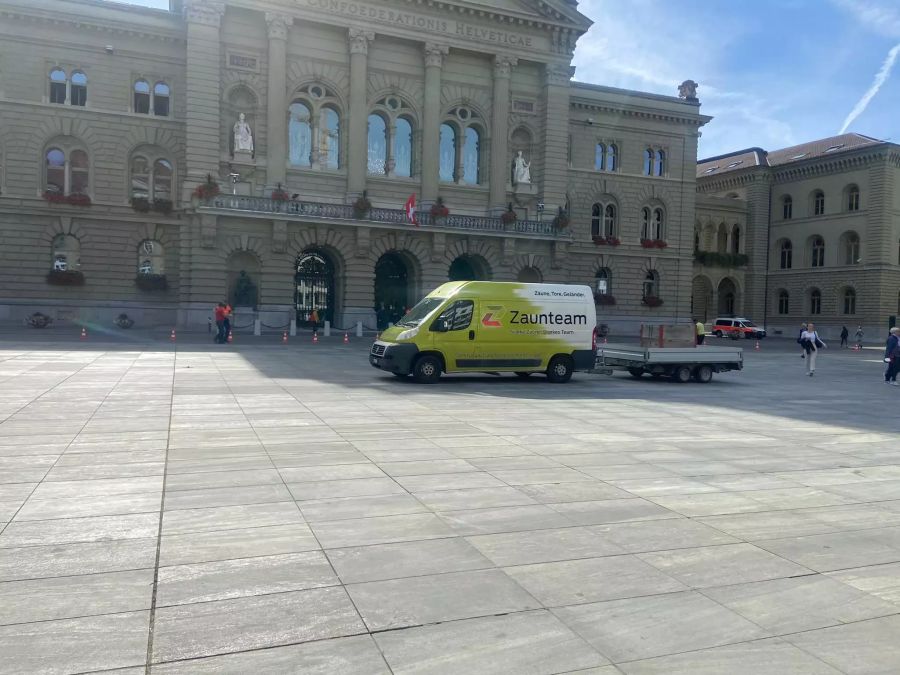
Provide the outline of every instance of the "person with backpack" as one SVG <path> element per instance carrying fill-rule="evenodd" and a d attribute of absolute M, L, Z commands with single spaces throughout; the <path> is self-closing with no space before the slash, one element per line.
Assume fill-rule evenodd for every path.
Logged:
<path fill-rule="evenodd" d="M 849 332 L 846 326 L 843 326 L 840 335 L 840 348 L 847 348 L 848 344 Z"/>
<path fill-rule="evenodd" d="M 804 359 L 806 355 L 806 350 L 804 346 L 803 339 L 803 334 L 807 328 L 807 323 L 801 323 L 800 330 L 798 336 L 796 340 L 797 344 L 801 346 L 801 359 Z"/>
<path fill-rule="evenodd" d="M 820 349 L 827 348 L 827 346 L 819 337 L 813 323 L 809 323 L 806 330 L 801 335 L 802 344 L 806 353 L 807 361 L 807 373 L 810 377 L 814 376 L 816 365 L 817 354 Z"/>
<path fill-rule="evenodd" d="M 897 379 L 898 372 L 900 372 L 900 327 L 891 327 L 886 345 L 884 357 L 884 361 L 888 364 L 884 376 L 886 384 L 894 386 L 898 386 Z"/>

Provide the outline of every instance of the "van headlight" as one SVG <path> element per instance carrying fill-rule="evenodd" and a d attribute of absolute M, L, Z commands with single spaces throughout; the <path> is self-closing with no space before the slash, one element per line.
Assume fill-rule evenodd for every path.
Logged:
<path fill-rule="evenodd" d="M 419 331 L 418 327 L 401 332 L 397 337 L 396 340 L 410 340 L 416 337 Z"/>

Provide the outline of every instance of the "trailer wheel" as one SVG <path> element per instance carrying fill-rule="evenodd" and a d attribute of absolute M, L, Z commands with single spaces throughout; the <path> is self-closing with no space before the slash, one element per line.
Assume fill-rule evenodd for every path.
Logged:
<path fill-rule="evenodd" d="M 706 383 L 710 382 L 713 376 L 713 369 L 707 365 L 701 365 L 696 368 L 693 374 L 695 381 L 699 383 Z"/>
<path fill-rule="evenodd" d="M 690 367 L 682 365 L 675 368 L 672 374 L 672 379 L 679 383 L 686 383 L 690 381 L 691 377 L 691 371 Z"/>
<path fill-rule="evenodd" d="M 635 378 L 641 378 L 644 373 L 643 369 L 639 368 L 628 368 L 627 370 L 630 375 Z"/>
<path fill-rule="evenodd" d="M 440 360 L 434 356 L 426 355 L 418 358 L 415 362 L 413 368 L 413 376 L 416 382 L 424 384 L 433 384 L 437 382 L 441 375 L 442 366 Z"/>
<path fill-rule="evenodd" d="M 548 380 L 553 383 L 566 383 L 571 379 L 574 369 L 574 365 L 570 356 L 558 355 L 552 358 L 548 366 L 547 373 Z"/>

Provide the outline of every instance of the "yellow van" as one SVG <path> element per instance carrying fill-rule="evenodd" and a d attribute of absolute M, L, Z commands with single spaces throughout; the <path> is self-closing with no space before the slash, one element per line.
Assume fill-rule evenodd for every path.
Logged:
<path fill-rule="evenodd" d="M 567 382 L 575 370 L 588 370 L 594 367 L 596 348 L 596 313 L 591 289 L 587 286 L 470 281 L 461 281 L 442 284 L 414 307 L 394 326 L 383 332 L 371 348 L 369 359 L 371 365 L 400 377 L 412 375 L 419 383 L 435 383 L 443 373 L 472 372 L 513 372 L 522 378 L 534 373 L 545 373 L 551 382 Z"/>

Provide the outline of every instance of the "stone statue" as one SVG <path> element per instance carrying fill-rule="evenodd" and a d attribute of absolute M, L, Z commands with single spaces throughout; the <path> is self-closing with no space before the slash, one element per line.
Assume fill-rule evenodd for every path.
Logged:
<path fill-rule="evenodd" d="M 691 101 L 697 101 L 697 90 L 698 84 L 692 80 L 686 80 L 678 87 L 679 97 Z"/>
<path fill-rule="evenodd" d="M 251 129 L 248 123 L 246 122 L 244 113 L 240 113 L 238 122 L 236 122 L 233 128 L 234 136 L 234 153 L 238 152 L 253 153 L 254 149 L 254 143 Z"/>
<path fill-rule="evenodd" d="M 519 150 L 514 161 L 514 184 L 531 184 L 530 163 L 526 162 L 522 151 Z"/>

